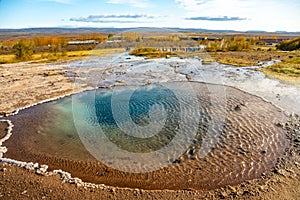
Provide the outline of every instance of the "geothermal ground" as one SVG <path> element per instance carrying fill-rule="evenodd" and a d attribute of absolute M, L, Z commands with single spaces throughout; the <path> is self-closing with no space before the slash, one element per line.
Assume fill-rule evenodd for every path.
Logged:
<path fill-rule="evenodd" d="M 27 63 L 8 65 L 1 65 L 2 78 L 1 97 L 2 101 L 1 108 L 2 115 L 7 115 L 14 110 L 37 103 L 41 101 L 78 92 L 87 89 L 134 85 L 151 85 L 157 83 L 185 81 L 198 81 L 216 84 L 224 84 L 240 88 L 226 87 L 222 87 L 226 92 L 226 117 L 224 131 L 216 148 L 203 160 L 196 156 L 202 136 L 200 131 L 197 140 L 183 156 L 167 167 L 152 173 L 142 175 L 136 174 L 127 174 L 104 166 L 80 153 L 87 159 L 83 161 L 76 160 L 72 151 L 72 146 L 58 145 L 56 141 L 63 141 L 64 138 L 46 140 L 45 127 L 29 126 L 33 124 L 45 124 L 45 119 L 54 119 L 50 104 L 56 104 L 57 101 L 42 104 L 20 111 L 17 115 L 6 118 L 12 121 L 14 125 L 12 137 L 3 144 L 8 150 L 3 157 L 21 161 L 32 162 L 49 165 L 49 171 L 60 169 L 70 173 L 74 177 L 78 177 L 85 181 L 105 185 L 88 185 L 57 172 L 52 176 L 41 176 L 45 171 L 36 171 L 37 167 L 30 171 L 7 164 L 7 160 L 2 159 L 0 170 L 1 181 L 0 196 L 6 199 L 27 198 L 59 198 L 66 199 L 74 197 L 85 196 L 92 198 L 121 198 L 125 199 L 170 198 L 178 199 L 183 198 L 238 198 L 297 199 L 299 195 L 299 119 L 296 113 L 300 113 L 298 104 L 300 93 L 298 88 L 267 78 L 260 72 L 252 70 L 257 66 L 245 68 L 238 68 L 214 63 L 204 66 L 199 58 L 191 59 L 183 59 L 175 58 L 169 59 L 146 60 L 122 54 L 105 59 L 92 58 L 82 61 L 69 63 L 40 65 Z M 191 83 L 200 96 L 209 97 L 203 94 L 203 87 L 212 84 Z M 6 122 L 0 122 L 0 136 L 3 137 L 8 129 Z M 60 151 L 59 155 L 53 155 L 55 148 L 68 149 L 71 151 Z M 67 182 L 71 182 L 76 184 L 61 183 L 60 177 Z M 69 136 L 69 140 L 77 141 L 74 135 Z M 47 144 L 53 148 L 52 153 L 45 145 Z M 95 165 L 101 171 L 93 171 Z M 207 113 L 217 109 L 213 107 Z M 19 165 L 14 161 L 10 161 L 14 165 Z M 249 92 L 245 93 L 239 89 Z"/>

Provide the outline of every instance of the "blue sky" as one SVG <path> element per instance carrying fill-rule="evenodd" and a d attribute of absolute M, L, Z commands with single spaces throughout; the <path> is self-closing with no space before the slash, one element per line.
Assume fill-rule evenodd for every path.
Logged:
<path fill-rule="evenodd" d="M 231 30 L 245 31 L 250 30 L 281 31 L 300 31 L 300 0 L 215 0 L 0 0 L 0 28 L 20 28 L 43 27 L 116 27 L 168 27 L 197 28 Z"/>

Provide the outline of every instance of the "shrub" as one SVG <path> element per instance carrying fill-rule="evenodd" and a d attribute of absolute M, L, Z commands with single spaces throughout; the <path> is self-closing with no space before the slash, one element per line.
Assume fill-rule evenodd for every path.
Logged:
<path fill-rule="evenodd" d="M 296 38 L 298 39 L 291 40 L 287 40 L 282 42 L 277 45 L 277 49 L 285 51 L 292 51 L 300 49 L 300 38 Z"/>
<path fill-rule="evenodd" d="M 23 60 L 21 61 L 30 60 L 32 58 L 33 52 L 33 45 L 32 43 L 26 44 L 22 41 L 19 41 L 18 43 L 13 46 L 13 48 L 15 51 L 15 56 L 17 60 Z"/>

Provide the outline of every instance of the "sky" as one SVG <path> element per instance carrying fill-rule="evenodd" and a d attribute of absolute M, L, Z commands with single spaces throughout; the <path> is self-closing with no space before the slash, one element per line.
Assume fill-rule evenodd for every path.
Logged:
<path fill-rule="evenodd" d="M 196 0 L 0 0 L 0 28 L 23 28 L 46 27 L 93 27 L 102 28 L 113 27 L 117 28 L 152 27 L 199 28 L 217 30 L 234 30 L 239 31 L 260 30 L 272 32 L 279 31 L 300 32 L 300 0 Z"/>

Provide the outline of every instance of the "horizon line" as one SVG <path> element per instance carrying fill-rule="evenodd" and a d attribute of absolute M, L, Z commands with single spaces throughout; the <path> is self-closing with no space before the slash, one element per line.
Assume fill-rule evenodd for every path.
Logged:
<path fill-rule="evenodd" d="M 190 30 L 194 30 L 213 31 L 232 32 L 242 32 L 246 33 L 249 32 L 253 32 L 276 33 L 295 33 L 300 34 L 300 31 L 291 31 L 279 30 L 275 31 L 257 30 L 249 30 L 243 31 L 239 30 L 221 29 L 215 29 L 197 28 L 189 28 L 171 27 L 125 27 L 121 28 L 113 27 L 83 27 L 85 26 L 79 27 L 68 27 L 58 26 L 54 26 L 52 27 L 38 27 L 10 28 L 0 28 L 0 30 L 18 30 L 37 29 L 132 29 L 145 28 L 164 29 L 173 29 Z"/>

